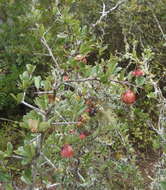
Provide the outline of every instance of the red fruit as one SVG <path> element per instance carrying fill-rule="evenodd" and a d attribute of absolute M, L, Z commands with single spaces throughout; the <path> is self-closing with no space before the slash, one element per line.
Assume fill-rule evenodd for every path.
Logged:
<path fill-rule="evenodd" d="M 89 113 L 90 112 L 90 108 L 87 108 L 86 107 L 85 112 Z"/>
<path fill-rule="evenodd" d="M 141 69 L 137 69 L 133 71 L 132 74 L 132 75 L 137 77 L 145 75 L 144 74 L 144 73 Z"/>
<path fill-rule="evenodd" d="M 72 134 L 76 134 L 76 131 L 74 130 L 70 130 L 69 133 Z"/>
<path fill-rule="evenodd" d="M 68 81 L 69 79 L 70 78 L 66 75 L 64 75 L 63 78 L 64 81 Z"/>
<path fill-rule="evenodd" d="M 73 157 L 74 153 L 74 151 L 71 145 L 67 144 L 65 144 L 62 149 L 60 153 L 61 155 L 61 157 L 66 158 L 68 158 Z"/>
<path fill-rule="evenodd" d="M 86 138 L 86 135 L 83 133 L 82 132 L 79 136 L 80 139 L 82 139 Z"/>
<path fill-rule="evenodd" d="M 121 99 L 124 103 L 129 104 L 133 104 L 136 100 L 136 96 L 134 92 L 130 90 L 128 90 L 122 94 Z"/>

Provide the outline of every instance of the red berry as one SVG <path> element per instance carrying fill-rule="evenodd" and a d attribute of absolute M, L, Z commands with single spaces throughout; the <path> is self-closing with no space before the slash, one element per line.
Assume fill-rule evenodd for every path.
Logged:
<path fill-rule="evenodd" d="M 136 77 L 143 76 L 144 74 L 144 73 L 141 69 L 137 69 L 133 71 L 132 74 L 132 75 Z"/>
<path fill-rule="evenodd" d="M 70 130 L 69 133 L 72 134 L 76 134 L 76 131 L 74 130 Z"/>
<path fill-rule="evenodd" d="M 86 138 L 86 135 L 83 133 L 82 132 L 79 136 L 80 139 L 82 139 Z"/>
<path fill-rule="evenodd" d="M 61 157 L 66 158 L 68 158 L 73 157 L 74 153 L 74 151 L 71 145 L 67 144 L 65 144 L 62 149 L 60 153 L 61 155 Z"/>
<path fill-rule="evenodd" d="M 89 113 L 90 112 L 90 108 L 87 108 L 86 107 L 85 112 Z"/>
<path fill-rule="evenodd" d="M 130 90 L 128 90 L 122 94 L 121 99 L 124 103 L 129 104 L 133 104 L 136 100 L 136 96 L 134 92 Z"/>
<path fill-rule="evenodd" d="M 63 78 L 64 81 L 68 81 L 69 79 L 70 78 L 66 75 L 64 75 Z"/>

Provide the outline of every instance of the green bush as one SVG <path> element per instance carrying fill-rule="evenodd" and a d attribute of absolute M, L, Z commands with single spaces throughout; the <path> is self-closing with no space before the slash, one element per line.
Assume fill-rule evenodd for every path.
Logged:
<path fill-rule="evenodd" d="M 3 137 L 0 143 L 1 150 L 0 155 L 0 181 L 6 189 L 13 189 L 16 185 L 22 188 L 59 189 L 143 189 L 152 187 L 158 189 L 164 189 L 165 177 L 159 170 L 164 167 L 165 161 L 162 157 L 165 151 L 165 103 L 164 90 L 161 86 L 164 82 L 165 68 L 163 64 L 165 36 L 163 32 L 166 26 L 161 20 L 165 18 L 163 2 L 150 1 L 147 6 L 146 1 L 105 1 L 105 4 L 100 1 L 77 1 L 73 0 L 57 1 L 14 1 L 2 1 L 1 6 L 7 12 L 3 18 L 2 31 L 0 35 L 2 52 L 1 57 L 2 66 L 0 75 L 1 79 L 0 90 L 0 110 L 6 110 L 3 114 L 11 118 L 21 117 L 20 111 L 16 104 L 26 107 L 24 117 L 16 123 L 6 118 L 7 123 L 2 124 L 0 133 Z M 130 95 L 126 95 L 126 90 L 130 90 Z M 110 10 L 113 6 L 112 12 L 100 12 Z M 153 168 L 149 169 L 149 164 L 153 164 Z M 152 161 L 151 155 L 156 155 Z"/>

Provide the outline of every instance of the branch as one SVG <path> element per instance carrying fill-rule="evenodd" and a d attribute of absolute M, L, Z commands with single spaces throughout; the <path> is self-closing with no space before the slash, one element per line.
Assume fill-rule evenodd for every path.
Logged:
<path fill-rule="evenodd" d="M 56 186 L 62 185 L 60 183 L 56 183 L 54 184 L 48 185 L 45 187 L 49 188 L 47 189 L 55 187 L 56 190 Z"/>
<path fill-rule="evenodd" d="M 42 155 L 45 160 L 56 170 L 57 170 L 57 167 L 53 164 L 51 160 L 50 160 L 45 156 L 43 152 L 41 152 L 40 155 Z"/>
<path fill-rule="evenodd" d="M 80 79 L 70 80 L 63 82 L 60 83 L 56 86 L 55 86 L 54 90 L 50 91 L 39 91 L 34 93 L 37 94 L 53 94 L 55 90 L 56 91 L 57 91 L 61 85 L 68 83 L 79 82 L 77 83 L 81 82 L 92 81 L 96 81 L 101 82 L 99 78 L 84 78 Z M 111 82 L 117 83 L 123 86 L 127 85 L 130 86 L 136 87 L 136 85 L 127 81 L 121 81 L 110 79 L 108 80 Z M 141 88 L 140 86 L 139 88 Z"/>
<path fill-rule="evenodd" d="M 81 122 L 76 122 L 72 121 L 74 122 L 55 122 L 50 125 L 71 125 L 80 123 Z"/>
<path fill-rule="evenodd" d="M 110 13 L 119 8 L 120 5 L 127 1 L 128 0 L 119 0 L 115 6 L 109 10 L 107 11 L 105 11 L 105 7 L 106 7 L 104 2 L 103 4 L 103 9 L 101 13 L 102 13 L 102 14 L 99 19 L 100 20 L 97 20 L 95 24 L 91 25 L 94 27 L 99 24 L 101 23 L 101 22 L 104 18 L 105 17 Z"/>
<path fill-rule="evenodd" d="M 21 103 L 34 110 L 43 116 L 44 114 L 45 116 L 45 112 L 36 107 L 35 107 L 30 104 L 29 104 L 23 100 L 22 102 L 21 100 Z"/>
<path fill-rule="evenodd" d="M 160 31 L 162 35 L 164 40 L 166 40 L 166 36 L 163 30 L 157 17 L 152 9 L 151 10 L 152 14 L 155 20 Z"/>
<path fill-rule="evenodd" d="M 16 123 L 20 123 L 17 121 L 16 121 L 4 118 L 0 118 L 0 120 L 5 121 Z"/>
<path fill-rule="evenodd" d="M 166 35 L 165 35 L 161 26 L 157 17 L 154 13 L 153 11 L 152 13 L 154 18 L 158 26 L 158 27 L 161 32 L 164 39 L 165 41 L 166 39 Z"/>
<path fill-rule="evenodd" d="M 41 41 L 43 44 L 47 49 L 49 53 L 49 54 L 52 58 L 57 68 L 60 70 L 59 66 L 55 57 L 52 52 L 52 51 L 47 42 L 44 36 L 41 38 Z"/>
<path fill-rule="evenodd" d="M 80 82 L 93 81 L 95 80 L 100 82 L 101 81 L 97 78 L 83 78 L 83 79 L 69 80 L 65 81 L 65 83 L 76 82 Z"/>

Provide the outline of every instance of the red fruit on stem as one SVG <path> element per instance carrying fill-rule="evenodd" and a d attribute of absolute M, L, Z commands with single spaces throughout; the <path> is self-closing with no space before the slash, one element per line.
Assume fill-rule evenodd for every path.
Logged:
<path fill-rule="evenodd" d="M 65 144 L 62 149 L 60 153 L 61 155 L 61 157 L 66 158 L 68 158 L 73 157 L 74 153 L 74 151 L 71 145 L 67 144 Z"/>
<path fill-rule="evenodd" d="M 128 90 L 122 94 L 121 99 L 125 104 L 133 104 L 136 100 L 136 96 L 134 92 L 130 90 Z"/>
<path fill-rule="evenodd" d="M 82 139 L 86 138 L 86 135 L 83 133 L 82 132 L 79 136 L 80 139 Z"/>
<path fill-rule="evenodd" d="M 144 73 L 141 69 L 137 69 L 133 71 L 132 74 L 132 75 L 136 77 L 143 76 L 144 74 Z"/>

